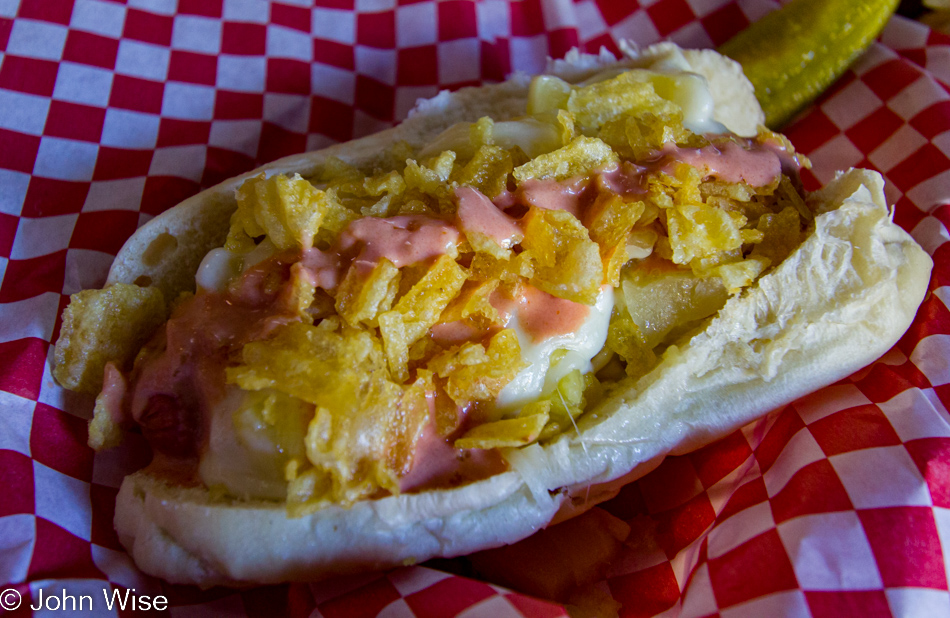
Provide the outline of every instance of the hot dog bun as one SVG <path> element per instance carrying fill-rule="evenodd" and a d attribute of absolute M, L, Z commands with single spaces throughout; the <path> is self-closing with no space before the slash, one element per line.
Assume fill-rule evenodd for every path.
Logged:
<path fill-rule="evenodd" d="M 809 198 L 821 203 L 813 234 L 783 262 L 745 292 L 732 298 L 706 328 L 679 347 L 672 347 L 651 372 L 612 395 L 581 419 L 578 432 L 566 432 L 549 443 L 506 452 L 511 470 L 455 489 L 425 491 L 358 502 L 349 508 L 331 507 L 290 519 L 282 503 L 221 500 L 202 488 L 185 488 L 142 471 L 126 478 L 118 495 L 115 522 L 119 537 L 142 570 L 170 581 L 208 586 L 311 580 L 336 574 L 408 564 L 435 556 L 452 556 L 513 542 L 554 521 L 578 514 L 616 493 L 620 486 L 654 469 L 666 455 L 688 452 L 723 436 L 776 407 L 849 375 L 885 353 L 907 329 L 926 291 L 932 261 L 909 236 L 892 222 L 883 195 L 883 179 L 873 172 L 852 169 Z M 224 241 L 237 187 L 258 169 L 198 194 L 144 226 L 121 250 L 109 275 L 109 283 L 150 281 L 169 298 L 194 285 L 194 271 L 205 252 Z M 399 139 L 421 148 L 451 124 L 490 115 L 498 120 L 523 114 L 529 79 L 518 76 L 503 84 L 440 95 L 424 103 L 398 128 L 318 152 L 284 158 L 261 169 L 311 176 L 330 155 L 362 166 Z M 736 133 L 752 135 L 763 119 L 749 84 L 736 64 L 709 51 L 682 52 L 691 69 L 708 77 L 717 106 L 717 119 Z M 575 54 L 551 66 L 551 71 L 575 81 L 608 64 L 607 58 Z M 680 51 L 664 44 L 629 56 L 622 65 L 645 64 Z"/>

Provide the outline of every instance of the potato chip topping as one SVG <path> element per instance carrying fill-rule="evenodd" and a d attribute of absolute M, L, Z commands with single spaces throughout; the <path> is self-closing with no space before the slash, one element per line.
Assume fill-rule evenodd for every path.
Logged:
<path fill-rule="evenodd" d="M 317 178 L 259 174 L 241 185 L 227 243 L 217 256 L 235 273 L 220 292 L 203 291 L 183 303 L 135 361 L 124 405 L 178 428 L 164 439 L 183 454 L 200 457 L 212 444 L 200 419 L 235 405 L 233 428 L 217 422 L 213 431 L 236 432 L 234 441 L 283 466 L 289 511 L 295 516 L 325 506 L 429 487 L 425 478 L 458 484 L 499 472 L 498 459 L 465 455 L 555 439 L 619 382 L 636 379 L 651 369 L 668 346 L 690 332 L 799 245 L 813 217 L 796 184 L 798 167 L 808 164 L 785 139 L 763 129 L 756 138 L 694 133 L 684 125 L 684 107 L 703 79 L 687 73 L 660 74 L 636 70 L 576 86 L 550 76 L 537 77 L 530 88 L 526 119 L 495 123 L 489 118 L 448 130 L 420 153 L 398 143 L 374 168 L 357 168 L 331 157 Z M 579 370 L 573 350 L 557 348 L 545 362 L 561 367 L 538 397 L 511 408 L 498 404 L 499 393 L 530 367 L 521 347 L 582 330 L 596 304 L 607 334 L 604 349 Z M 75 302 L 70 324 L 95 323 L 106 305 L 83 297 Z M 204 336 L 205 321 L 230 317 L 227 336 Z M 149 377 L 160 374 L 172 381 L 164 387 Z M 218 371 L 196 370 L 214 358 Z M 183 323 L 198 343 L 179 336 Z M 295 421 L 278 423 L 285 408 Z M 130 336 L 115 330 L 117 346 Z"/>

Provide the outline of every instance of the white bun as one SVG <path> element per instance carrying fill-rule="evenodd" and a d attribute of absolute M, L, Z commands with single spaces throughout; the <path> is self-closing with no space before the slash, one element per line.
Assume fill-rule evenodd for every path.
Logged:
<path fill-rule="evenodd" d="M 926 291 L 931 261 L 915 242 L 890 220 L 879 174 L 852 169 L 811 198 L 822 203 L 814 232 L 789 258 L 742 295 L 732 298 L 703 331 L 663 358 L 657 367 L 637 383 L 630 383 L 582 419 L 579 434 L 568 432 L 550 444 L 509 451 L 510 471 L 460 488 L 394 496 L 288 519 L 283 504 L 214 500 L 204 489 L 179 487 L 141 471 L 126 478 L 118 495 L 115 523 L 120 539 L 142 570 L 175 583 L 242 585 L 322 578 L 335 574 L 400 565 L 439 556 L 455 556 L 519 540 L 554 521 L 574 515 L 615 494 L 621 485 L 652 470 L 667 455 L 687 452 L 723 436 L 776 407 L 849 375 L 885 353 L 907 329 Z M 320 152 L 286 158 L 263 168 L 312 175 L 329 153 L 356 163 L 368 161 L 393 140 L 405 139 L 419 146 L 451 124 L 489 114 L 496 118 L 522 114 L 527 80 L 520 76 L 505 84 L 441 95 L 421 105 L 418 112 L 398 128 Z M 130 239 L 110 272 L 110 281 L 131 281 L 143 275 L 170 290 L 185 287 L 176 280 L 194 276 L 183 267 L 144 265 L 138 257 L 156 235 L 197 225 L 196 239 L 210 222 L 226 223 L 233 204 L 233 191 L 247 174 L 202 193 L 155 220 Z M 685 52 L 690 65 L 710 78 L 715 96 L 731 100 L 728 109 L 757 125 L 762 119 L 750 86 L 732 62 L 710 52 Z M 569 62 L 551 68 L 576 79 L 605 60 L 573 55 Z M 210 247 L 180 240 L 176 251 L 197 253 L 198 260 Z M 644 51 L 646 57 L 678 52 L 669 45 Z M 742 131 L 729 117 L 718 120 Z"/>

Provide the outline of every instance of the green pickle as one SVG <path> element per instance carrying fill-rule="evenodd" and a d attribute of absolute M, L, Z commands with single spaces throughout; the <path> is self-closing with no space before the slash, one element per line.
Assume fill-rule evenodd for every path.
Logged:
<path fill-rule="evenodd" d="M 794 0 L 781 9 L 768 14 L 722 45 L 719 51 L 739 62 L 755 88 L 757 98 L 766 114 L 766 125 L 774 129 L 782 127 L 800 110 L 816 98 L 846 71 L 880 33 L 898 5 L 898 0 Z"/>

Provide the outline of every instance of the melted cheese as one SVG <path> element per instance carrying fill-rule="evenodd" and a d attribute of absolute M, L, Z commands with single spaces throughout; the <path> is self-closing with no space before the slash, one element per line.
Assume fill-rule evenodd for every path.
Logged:
<path fill-rule="evenodd" d="M 518 337 L 523 360 L 530 364 L 503 388 L 496 400 L 497 407 L 505 412 L 513 411 L 530 402 L 553 392 L 559 380 L 573 370 L 578 368 L 583 375 L 594 370 L 591 359 L 602 350 L 606 341 L 610 318 L 614 303 L 614 291 L 612 287 L 605 286 L 583 324 L 576 332 L 552 337 L 535 343 L 518 321 L 517 312 L 513 313 L 508 327 L 514 329 Z M 555 364 L 551 365 L 551 357 L 557 350 L 567 350 Z"/>
<path fill-rule="evenodd" d="M 200 264 L 196 273 L 196 283 L 199 289 L 206 291 L 224 292 L 231 280 L 255 265 L 270 257 L 276 253 L 276 248 L 269 239 L 266 238 L 248 253 L 238 253 L 230 251 L 224 247 L 213 249 L 205 256 Z"/>
<path fill-rule="evenodd" d="M 714 101 L 705 78 L 698 74 L 690 72 L 690 66 L 679 49 L 672 53 L 656 61 L 650 66 L 649 70 L 672 77 L 676 86 L 671 93 L 657 93 L 682 107 L 684 126 L 694 133 L 700 135 L 704 133 L 725 133 L 729 129 L 713 119 L 714 109 Z"/>
<path fill-rule="evenodd" d="M 264 432 L 239 431 L 235 417 L 242 409 L 250 396 L 248 392 L 232 387 L 225 398 L 214 407 L 210 414 L 207 449 L 201 455 L 198 472 L 203 483 L 208 487 L 222 486 L 232 495 L 244 498 L 270 499 L 279 500 L 286 498 L 286 484 L 276 446 L 268 440 Z"/>
<path fill-rule="evenodd" d="M 208 442 L 200 457 L 198 472 L 203 483 L 209 487 L 224 487 L 230 495 L 245 498 L 281 500 L 286 499 L 287 483 L 284 474 L 286 464 L 293 459 L 301 460 L 305 457 L 304 440 L 309 422 L 314 413 L 313 406 L 271 390 L 245 391 L 229 385 L 226 395 L 208 411 Z"/>

